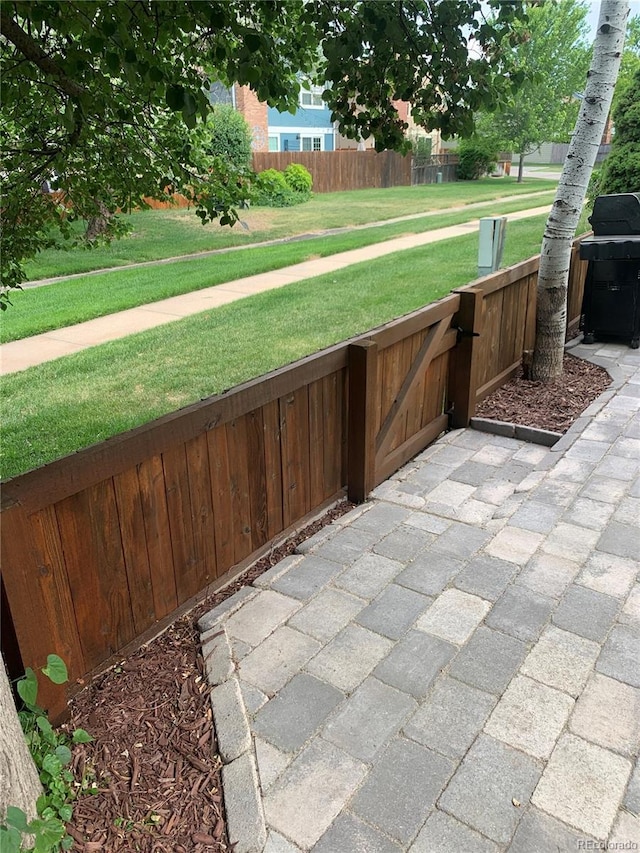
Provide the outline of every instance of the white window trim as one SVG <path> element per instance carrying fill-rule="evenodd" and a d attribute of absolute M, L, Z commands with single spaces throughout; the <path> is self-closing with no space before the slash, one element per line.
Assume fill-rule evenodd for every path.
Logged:
<path fill-rule="evenodd" d="M 299 93 L 299 105 L 302 109 L 319 110 L 326 110 L 327 106 L 321 97 L 325 87 L 315 85 L 311 85 L 308 87 L 301 87 Z M 302 100 L 303 95 L 308 95 L 313 99 L 314 96 L 320 99 L 320 103 L 316 103 L 304 104 Z"/>
<path fill-rule="evenodd" d="M 303 147 L 303 140 L 307 139 L 311 140 L 311 148 L 309 149 L 311 152 L 316 151 L 325 151 L 324 142 L 325 142 L 323 134 L 300 134 L 300 151 L 306 150 Z M 313 141 L 317 138 L 320 142 L 320 148 L 318 149 L 314 148 Z"/>

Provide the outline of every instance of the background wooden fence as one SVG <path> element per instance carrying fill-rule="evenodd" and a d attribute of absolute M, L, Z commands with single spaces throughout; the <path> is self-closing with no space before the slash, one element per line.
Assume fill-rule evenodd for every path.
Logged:
<path fill-rule="evenodd" d="M 313 179 L 313 191 L 319 193 L 371 188 L 385 188 L 411 185 L 411 154 L 404 156 L 392 151 L 385 151 L 378 153 L 372 150 L 358 151 L 345 149 L 331 152 L 253 152 L 253 168 L 257 173 L 271 167 L 283 171 L 290 163 L 298 163 L 308 169 Z"/>
<path fill-rule="evenodd" d="M 100 668 L 125 655 L 268 549 L 271 543 L 346 493 L 357 501 L 451 425 L 466 426 L 478 402 L 517 371 L 524 352 L 533 346 L 537 257 L 477 281 L 416 312 L 257 379 L 6 482 L 2 493 L 3 644 L 7 663 L 13 677 L 21 665 L 41 667 L 51 651 L 63 656 L 68 665 L 73 690 Z M 67 692 L 48 683 L 41 684 L 41 698 L 56 719 L 64 715 Z M 580 306 L 585 265 L 575 262 L 571 273 L 569 306 Z M 570 309 L 569 325 L 578 323 L 574 307 Z"/>

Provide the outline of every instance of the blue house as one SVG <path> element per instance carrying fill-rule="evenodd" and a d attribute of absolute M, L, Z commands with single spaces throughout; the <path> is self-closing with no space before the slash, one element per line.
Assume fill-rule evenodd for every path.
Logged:
<path fill-rule="evenodd" d="M 288 112 L 280 113 L 276 108 L 268 108 L 267 114 L 268 122 L 268 151 L 335 151 L 335 132 L 331 119 L 330 111 L 322 99 L 323 87 L 311 85 L 309 89 L 301 88 L 298 109 L 294 115 Z"/>

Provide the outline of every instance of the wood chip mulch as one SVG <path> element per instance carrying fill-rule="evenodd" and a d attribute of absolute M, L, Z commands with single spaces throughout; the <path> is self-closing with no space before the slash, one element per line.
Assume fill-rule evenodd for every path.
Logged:
<path fill-rule="evenodd" d="M 560 433 L 564 433 L 588 406 L 607 388 L 611 381 L 609 374 L 603 368 L 566 353 L 564 357 L 562 377 L 555 382 L 547 384 L 526 379 L 523 371 L 483 401 L 476 409 L 476 416 Z"/>
<path fill-rule="evenodd" d="M 231 850 L 227 840 L 221 782 L 221 761 L 218 754 L 209 699 L 209 687 L 204 676 L 196 622 L 201 616 L 295 550 L 299 543 L 351 509 L 354 504 L 344 501 L 261 559 L 238 579 L 174 623 L 162 635 L 95 680 L 71 702 L 71 717 L 66 729 L 85 728 L 95 741 L 74 747 L 72 767 L 78 786 L 95 779 L 98 794 L 80 793 L 75 802 L 72 822 L 68 827 L 76 853 L 131 853 L 220 853 Z"/>
<path fill-rule="evenodd" d="M 95 779 L 99 793 L 92 795 L 81 793 L 75 803 L 73 821 L 69 828 L 76 853 L 129 853 L 222 853 L 230 850 L 226 833 L 221 781 L 221 760 L 218 756 L 207 685 L 199 652 L 198 618 L 296 549 L 297 544 L 354 506 L 344 502 L 263 558 L 232 584 L 171 625 L 166 632 L 120 664 L 98 678 L 72 701 L 69 728 L 83 727 L 95 737 L 93 743 L 74 748 L 73 769 L 79 785 L 83 779 Z M 563 433 L 611 381 L 605 370 L 567 355 L 562 379 L 550 386 L 516 377 L 484 401 L 476 415 Z"/>

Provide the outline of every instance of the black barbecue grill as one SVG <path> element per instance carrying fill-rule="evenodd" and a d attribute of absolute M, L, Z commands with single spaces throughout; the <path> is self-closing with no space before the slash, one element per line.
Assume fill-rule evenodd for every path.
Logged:
<path fill-rule="evenodd" d="M 594 232 L 593 236 L 583 240 L 580 245 L 580 258 L 589 261 L 585 285 L 580 325 L 585 343 L 593 343 L 596 338 L 617 337 L 630 339 L 630 345 L 633 349 L 640 347 L 640 192 L 599 196 L 595 201 L 592 215 L 589 220 Z"/>

